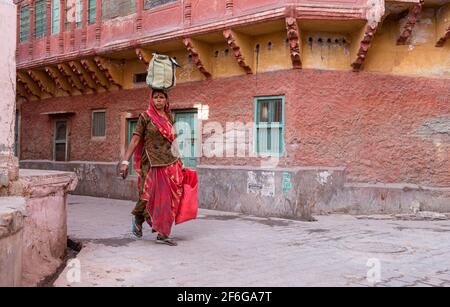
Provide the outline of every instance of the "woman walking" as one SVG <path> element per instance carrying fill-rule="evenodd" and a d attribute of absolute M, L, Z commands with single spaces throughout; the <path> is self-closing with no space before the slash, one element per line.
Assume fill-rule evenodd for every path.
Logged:
<path fill-rule="evenodd" d="M 129 158 L 134 152 L 134 166 L 138 176 L 139 199 L 133 211 L 132 231 L 135 236 L 142 237 L 142 227 L 145 220 L 151 227 L 153 232 L 159 233 L 156 242 L 174 246 L 178 244 L 170 236 L 171 229 L 176 217 L 183 192 L 183 166 L 178 153 L 175 139 L 174 118 L 170 110 L 167 93 L 161 90 L 153 90 L 150 99 L 148 110 L 140 114 L 132 139 L 120 167 L 121 176 L 125 179 L 128 173 Z"/>

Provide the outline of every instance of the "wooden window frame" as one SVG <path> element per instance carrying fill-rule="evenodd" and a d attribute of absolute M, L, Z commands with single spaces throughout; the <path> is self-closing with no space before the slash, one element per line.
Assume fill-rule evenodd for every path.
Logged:
<path fill-rule="evenodd" d="M 92 110 L 91 121 L 91 138 L 95 140 L 103 140 L 106 138 L 107 132 L 107 126 L 106 109 L 95 109 L 97 110 Z M 97 113 L 103 113 L 105 114 L 104 119 L 105 120 L 104 125 L 104 135 L 102 136 L 95 136 L 94 133 L 94 114 Z"/>
<path fill-rule="evenodd" d="M 254 120 L 253 143 L 253 153 L 259 156 L 270 157 L 282 157 L 285 153 L 285 96 L 259 96 L 254 98 Z M 268 122 L 264 124 L 264 123 L 259 122 L 259 108 L 260 102 L 267 101 L 272 101 L 274 100 L 280 100 L 282 105 L 281 106 L 281 123 L 272 123 Z M 281 129 L 281 133 L 280 148 L 278 151 L 271 148 L 265 151 L 260 151 L 259 145 L 258 132 L 258 128 L 274 128 Z"/>
<path fill-rule="evenodd" d="M 53 129 L 54 133 L 53 138 L 53 161 L 58 162 L 68 162 L 69 160 L 69 120 L 66 118 L 59 118 L 61 119 L 56 119 L 54 120 Z M 65 151 L 65 160 L 63 161 L 57 161 L 56 158 L 56 144 L 62 144 L 63 142 L 59 140 L 56 140 L 57 133 L 56 129 L 58 121 L 59 122 L 66 122 L 66 126 Z"/>

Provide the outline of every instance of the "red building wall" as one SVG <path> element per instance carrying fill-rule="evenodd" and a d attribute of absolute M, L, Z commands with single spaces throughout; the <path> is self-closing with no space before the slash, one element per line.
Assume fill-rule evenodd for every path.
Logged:
<path fill-rule="evenodd" d="M 340 72 L 313 70 L 292 70 L 267 73 L 249 76 L 180 84 L 170 94 L 171 108 L 187 108 L 199 103 L 209 106 L 209 121 L 220 121 L 224 127 L 227 121 L 253 122 L 254 96 L 285 95 L 285 139 L 287 156 L 282 158 L 279 166 L 343 166 L 347 168 L 348 180 L 355 182 L 382 182 L 397 183 L 404 182 L 437 186 L 450 186 L 450 138 L 437 128 L 435 133 L 420 133 L 435 125 L 450 125 L 450 81 L 442 79 L 416 78 L 367 73 Z M 119 161 L 121 148 L 120 112 L 141 111 L 147 107 L 149 90 L 145 88 L 82 96 L 66 97 L 27 102 L 22 105 L 21 159 L 52 159 L 52 146 L 53 132 L 50 117 L 41 113 L 73 110 L 76 114 L 71 118 L 70 159 L 85 161 Z M 92 109 L 107 109 L 107 135 L 105 141 L 91 140 L 91 116 Z M 200 162 L 204 164 L 239 165 L 257 165 L 258 161 L 254 158 L 202 158 Z"/>

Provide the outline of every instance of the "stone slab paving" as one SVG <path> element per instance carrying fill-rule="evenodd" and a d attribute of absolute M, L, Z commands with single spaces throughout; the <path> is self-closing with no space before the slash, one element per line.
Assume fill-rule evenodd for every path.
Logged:
<path fill-rule="evenodd" d="M 174 227 L 173 235 L 180 244 L 176 247 L 154 244 L 155 236 L 145 227 L 143 239 L 134 239 L 130 233 L 132 202 L 126 201 L 80 196 L 69 196 L 68 231 L 71 238 L 83 241 L 84 247 L 74 260 L 70 262 L 55 282 L 55 286 L 224 286 L 354 286 L 358 287 L 377 286 L 450 286 L 450 221 L 404 221 L 389 219 L 360 219 L 347 215 L 316 216 L 317 222 L 305 222 L 273 218 L 260 218 L 247 215 L 209 210 L 200 210 L 198 219 Z"/>

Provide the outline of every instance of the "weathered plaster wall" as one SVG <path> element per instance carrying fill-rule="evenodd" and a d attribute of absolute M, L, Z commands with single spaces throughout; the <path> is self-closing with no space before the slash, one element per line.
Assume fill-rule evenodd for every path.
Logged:
<path fill-rule="evenodd" d="M 13 150 L 14 138 L 15 113 L 16 87 L 16 61 L 15 57 L 16 45 L 16 6 L 10 1 L 3 1 L 0 1 L 0 41 L 3 42 L 0 52 L 0 85 L 0 178 L 0 186 L 7 186 L 9 181 L 17 179 L 17 159 L 15 159 Z"/>
<path fill-rule="evenodd" d="M 74 173 L 49 171 L 29 170 L 20 169 L 20 179 L 12 183 L 9 188 L 9 195 L 18 195 L 24 198 L 23 238 L 21 240 L 21 244 L 23 257 L 19 258 L 22 263 L 22 271 L 21 284 L 24 286 L 36 286 L 42 279 L 53 274 L 61 264 L 67 248 L 67 193 L 73 191 L 77 184 L 77 178 Z"/>
<path fill-rule="evenodd" d="M 0 287 L 6 287 L 21 286 L 22 274 L 23 231 L 25 211 L 25 199 L 21 197 L 1 197 L 0 200 Z"/>
<path fill-rule="evenodd" d="M 424 8 L 413 30 L 409 44 L 397 46 L 396 41 L 403 30 L 406 18 L 399 22 L 391 20 L 386 20 L 376 34 L 364 65 L 364 70 L 369 71 L 388 73 L 399 75 L 407 75 L 441 77 L 450 78 L 450 44 L 445 44 L 445 46 L 440 48 L 434 46 L 444 32 L 440 30 L 442 17 L 438 13 L 436 9 L 430 8 Z"/>
<path fill-rule="evenodd" d="M 254 96 L 284 95 L 286 100 L 285 111 L 285 131 L 286 153 L 280 160 L 279 166 L 345 166 L 348 180 L 352 182 L 380 182 L 393 183 L 406 182 L 433 186 L 450 187 L 450 161 L 449 157 L 450 141 L 450 83 L 445 79 L 414 78 L 362 72 L 360 73 L 312 70 L 305 69 L 262 73 L 257 75 L 181 84 L 170 92 L 171 108 L 191 108 L 198 103 L 209 107 L 209 121 L 218 121 L 224 128 L 227 121 L 253 122 Z M 143 88 L 82 96 L 49 99 L 38 102 L 25 103 L 22 107 L 22 130 L 21 159 L 52 160 L 52 119 L 43 112 L 70 110 L 77 113 L 70 118 L 70 160 L 75 161 L 119 161 L 126 134 L 125 124 L 120 121 L 129 112 L 137 113 L 147 108 L 149 90 Z M 105 108 L 107 113 L 107 135 L 105 140 L 91 140 L 91 111 L 95 108 Z M 243 158 L 202 158 L 200 164 L 229 165 L 260 165 L 260 161 L 247 155 Z"/>

